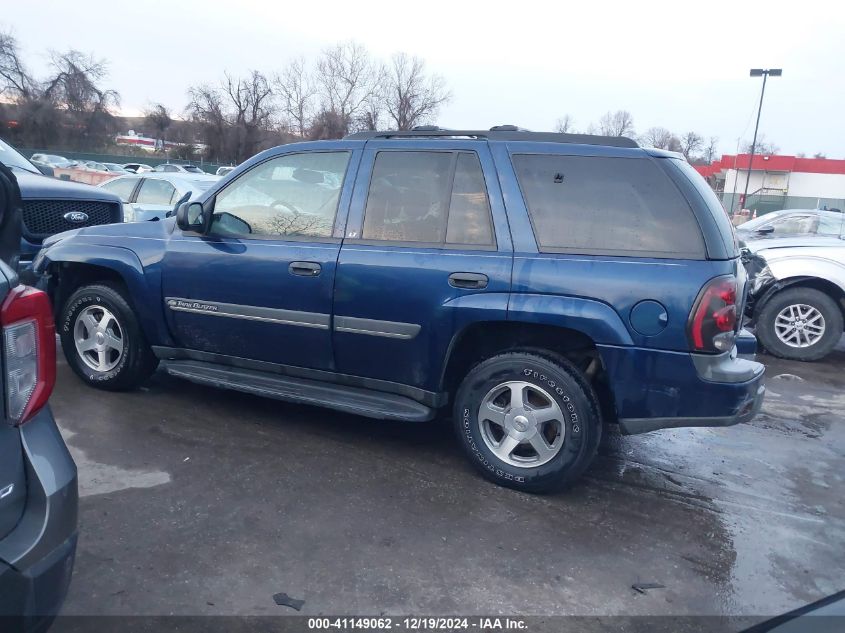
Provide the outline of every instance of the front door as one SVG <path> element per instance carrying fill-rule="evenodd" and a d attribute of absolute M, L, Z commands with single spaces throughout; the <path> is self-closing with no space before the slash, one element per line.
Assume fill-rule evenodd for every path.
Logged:
<path fill-rule="evenodd" d="M 449 140 L 416 141 L 370 141 L 362 158 L 346 235 L 341 251 L 335 285 L 334 318 L 335 356 L 339 372 L 412 386 L 427 391 L 437 391 L 444 359 L 455 334 L 474 321 L 505 321 L 513 257 L 501 193 L 486 142 Z"/>
<path fill-rule="evenodd" d="M 213 207 L 211 231 L 206 236 L 177 230 L 168 245 L 163 272 L 165 310 L 178 341 L 184 348 L 222 355 L 221 362 L 233 362 L 240 358 L 315 369 L 333 369 L 330 322 L 333 284 L 348 200 L 352 187 L 346 178 L 347 171 L 353 174 L 352 163 L 356 153 L 348 144 L 338 143 L 332 149 L 283 153 L 259 163 L 229 184 L 204 204 Z"/>

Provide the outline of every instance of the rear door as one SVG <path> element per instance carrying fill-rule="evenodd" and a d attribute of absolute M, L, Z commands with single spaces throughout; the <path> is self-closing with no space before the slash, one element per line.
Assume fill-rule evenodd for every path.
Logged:
<path fill-rule="evenodd" d="M 340 254 L 334 292 L 334 343 L 337 372 L 412 386 L 436 392 L 444 359 L 454 334 L 474 320 L 505 320 L 512 265 L 512 250 L 498 182 L 486 142 L 449 140 L 413 141 L 391 140 L 369 142 L 362 158 L 345 238 Z"/>

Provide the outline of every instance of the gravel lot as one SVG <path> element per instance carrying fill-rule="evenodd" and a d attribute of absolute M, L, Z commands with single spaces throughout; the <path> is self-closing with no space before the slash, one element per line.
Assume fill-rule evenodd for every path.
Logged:
<path fill-rule="evenodd" d="M 676 614 L 777 614 L 845 588 L 845 422 L 844 350 L 821 363 L 801 364 L 760 357 L 768 366 L 768 396 L 762 412 L 752 423 L 731 428 L 664 431 L 637 437 L 610 436 L 583 482 L 567 492 L 550 496 L 532 496 L 496 487 L 478 478 L 459 452 L 447 426 L 386 423 L 201 387 L 158 373 L 144 390 L 117 395 L 83 387 L 61 359 L 52 406 L 80 469 L 80 539 L 75 574 L 64 613 L 124 615 L 181 614 L 275 615 L 292 613 L 272 601 L 278 591 L 305 600 L 301 614 Z M 666 586 L 638 594 L 630 585 L 642 581 Z"/>

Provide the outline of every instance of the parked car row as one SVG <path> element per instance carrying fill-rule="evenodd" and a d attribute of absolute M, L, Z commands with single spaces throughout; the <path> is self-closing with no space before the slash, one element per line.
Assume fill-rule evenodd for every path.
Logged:
<path fill-rule="evenodd" d="M 155 220 L 160 220 L 172 213 L 177 203 L 195 199 L 220 179 L 216 176 L 182 172 L 170 173 L 148 172 L 141 175 L 132 175 L 122 176 L 102 183 L 99 187 L 117 195 L 123 201 L 123 217 L 125 222 Z"/>
<path fill-rule="evenodd" d="M 119 164 L 112 162 L 102 162 L 91 160 L 76 160 L 53 154 L 36 153 L 30 158 L 30 162 L 38 167 L 72 169 L 81 169 L 99 171 L 118 174 L 155 172 L 176 173 L 207 174 L 200 167 L 187 163 L 166 163 L 160 164 L 155 167 L 142 163 L 135 163 Z M 235 167 L 220 167 L 215 175 L 222 176 Z"/>

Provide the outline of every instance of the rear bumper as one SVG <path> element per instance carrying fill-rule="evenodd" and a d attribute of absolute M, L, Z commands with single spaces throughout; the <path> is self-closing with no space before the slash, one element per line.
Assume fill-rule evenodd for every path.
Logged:
<path fill-rule="evenodd" d="M 0 630 L 10 633 L 30 633 L 46 631 L 60 610 L 68 591 L 74 564 L 78 534 L 74 534 L 45 557 L 27 569 L 18 570 L 0 562 Z"/>
<path fill-rule="evenodd" d="M 765 369 L 762 364 L 737 356 L 737 349 L 718 355 L 710 355 L 602 346 L 600 350 L 614 396 L 620 428 L 624 434 L 636 434 L 665 428 L 729 426 L 751 420 L 760 409 L 765 394 L 764 377 Z"/>
<path fill-rule="evenodd" d="M 27 503 L 23 515 L 15 528 L 0 540 L 0 631 L 41 631 L 58 612 L 66 595 L 73 567 L 76 547 L 78 501 L 77 470 L 57 427 L 49 407 L 45 407 L 33 419 L 21 426 L 21 438 L 27 463 Z"/>

